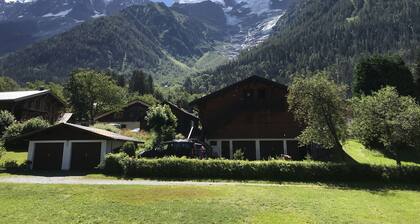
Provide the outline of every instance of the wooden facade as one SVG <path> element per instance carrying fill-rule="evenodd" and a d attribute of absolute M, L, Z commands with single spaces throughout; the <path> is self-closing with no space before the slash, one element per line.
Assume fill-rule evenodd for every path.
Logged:
<path fill-rule="evenodd" d="M 138 128 L 144 130 L 150 130 L 147 126 L 147 122 L 145 119 L 148 110 L 150 106 L 143 102 L 139 101 L 135 101 L 125 106 L 120 110 L 108 112 L 95 118 L 95 122 L 106 123 L 114 123 L 123 125 L 123 128 L 133 129 Z M 180 133 L 187 137 L 193 124 L 197 129 L 199 120 L 196 116 L 170 102 L 163 102 L 170 106 L 171 110 L 177 118 L 177 133 Z"/>
<path fill-rule="evenodd" d="M 145 119 L 148 110 L 150 106 L 142 101 L 135 101 L 126 105 L 120 110 L 108 112 L 97 117 L 95 119 L 96 122 L 105 123 L 115 123 L 123 125 L 123 128 L 132 129 L 147 129 L 147 123 Z"/>
<path fill-rule="evenodd" d="M 203 133 L 207 141 L 213 146 L 215 151 L 221 156 L 231 158 L 235 150 L 241 149 L 247 158 L 251 160 L 280 156 L 282 154 L 290 155 L 297 159 L 301 157 L 297 144 L 296 138 L 299 134 L 301 130 L 298 123 L 294 119 L 293 115 L 288 111 L 287 98 L 287 86 L 257 76 L 253 76 L 249 78 L 239 82 L 192 102 L 191 105 L 198 109 L 201 123 L 203 127 Z"/>
<path fill-rule="evenodd" d="M 48 121 L 52 123 L 56 122 L 62 115 L 65 111 L 66 106 L 64 102 L 47 90 L 41 91 L 30 91 L 8 92 L 4 92 L 0 93 L 0 94 L 7 97 L 0 97 L 0 110 L 7 110 L 14 114 L 15 118 L 20 121 L 22 121 L 37 117 L 41 117 Z"/>

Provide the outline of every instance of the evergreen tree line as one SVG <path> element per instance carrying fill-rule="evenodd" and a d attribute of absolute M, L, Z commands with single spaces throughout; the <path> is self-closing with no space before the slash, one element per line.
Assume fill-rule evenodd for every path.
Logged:
<path fill-rule="evenodd" d="M 208 90 L 210 91 L 235 82 L 252 75 L 258 75 L 284 83 L 289 83 L 294 74 L 299 74 L 322 70 L 326 70 L 333 74 L 335 80 L 351 85 L 353 80 L 354 66 L 360 59 L 368 55 L 377 54 L 399 53 L 404 60 L 410 64 L 414 62 L 420 39 L 420 2 L 416 0 L 395 1 L 381 0 L 301 0 L 296 2 L 276 26 L 276 34 L 259 46 L 242 52 L 238 59 L 230 62 L 213 70 L 198 74 L 194 77 L 196 81 L 193 90 L 198 91 Z"/>

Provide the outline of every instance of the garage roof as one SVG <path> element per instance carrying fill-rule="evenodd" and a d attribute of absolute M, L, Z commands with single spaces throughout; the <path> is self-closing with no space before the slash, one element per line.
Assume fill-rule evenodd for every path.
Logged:
<path fill-rule="evenodd" d="M 22 135 L 10 140 L 11 141 L 20 141 L 43 140 L 108 140 L 127 141 L 132 142 L 143 143 L 142 141 L 105 130 L 89 127 L 68 123 L 60 123 L 58 124 L 47 128 Z"/>

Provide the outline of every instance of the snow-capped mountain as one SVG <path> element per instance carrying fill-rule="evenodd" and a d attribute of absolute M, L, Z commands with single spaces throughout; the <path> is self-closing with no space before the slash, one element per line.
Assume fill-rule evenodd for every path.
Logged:
<path fill-rule="evenodd" d="M 197 5 L 210 5 L 210 2 L 217 6 L 223 11 L 225 24 L 228 34 L 226 44 L 224 47 L 224 54 L 231 58 L 236 57 L 241 50 L 255 46 L 268 38 L 271 33 L 273 28 L 280 18 L 284 15 L 287 8 L 293 0 L 210 0 L 176 0 L 173 6 L 175 8 L 182 8 L 184 13 L 194 14 L 195 17 L 205 16 L 209 17 L 208 12 L 205 8 L 199 13 L 189 8 L 197 8 Z"/>
<path fill-rule="evenodd" d="M 43 39 L 68 30 L 74 26 L 90 19 L 112 14 L 130 6 L 135 5 L 144 4 L 150 2 L 149 0 L 0 0 L 0 33 L 2 33 L 2 37 L 0 37 L 0 42 L 4 43 L 11 40 L 10 44 L 3 44 L 0 47 L 0 54 L 10 52 L 25 46 L 38 40 Z"/>

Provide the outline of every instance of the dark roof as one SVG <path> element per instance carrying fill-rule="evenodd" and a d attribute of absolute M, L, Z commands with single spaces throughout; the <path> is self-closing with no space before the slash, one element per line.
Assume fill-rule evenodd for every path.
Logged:
<path fill-rule="evenodd" d="M 62 135 L 63 133 L 63 129 L 70 129 L 77 130 L 83 133 L 88 134 L 92 134 L 97 137 L 98 140 L 113 140 L 126 141 L 142 143 L 142 141 L 129 137 L 118 134 L 108 131 L 100 129 L 89 127 L 74 124 L 68 123 L 60 123 L 50 127 L 25 134 L 9 140 L 10 141 L 24 140 L 28 141 L 29 140 L 36 135 L 42 134 L 43 132 L 47 132 L 51 133 L 55 131 L 60 131 Z M 71 139 L 70 140 L 74 139 L 70 136 L 66 137 L 68 138 L 64 137 L 63 140 Z"/>
<path fill-rule="evenodd" d="M 165 101 L 164 104 L 168 104 L 171 107 L 176 109 L 180 111 L 188 116 L 192 117 L 194 119 L 199 120 L 198 116 L 197 116 L 194 114 L 182 108 L 171 102 L 167 101 Z"/>
<path fill-rule="evenodd" d="M 131 106 L 136 104 L 140 104 L 145 107 L 148 108 L 150 107 L 150 105 L 146 103 L 139 100 L 135 101 L 134 101 L 128 104 L 127 104 L 120 109 L 115 110 L 104 113 L 95 117 L 94 120 L 97 120 L 114 113 L 119 112 Z"/>
<path fill-rule="evenodd" d="M 0 102 L 4 101 L 8 101 L 17 102 L 35 97 L 47 94 L 49 94 L 51 95 L 64 105 L 66 105 L 66 103 L 61 99 L 48 90 L 32 90 L 30 91 L 18 91 L 4 92 L 0 92 Z"/>
<path fill-rule="evenodd" d="M 196 105 L 205 101 L 211 98 L 218 96 L 223 93 L 236 87 L 246 83 L 253 83 L 257 82 L 262 83 L 266 83 L 275 87 L 282 88 L 286 88 L 287 90 L 287 86 L 277 82 L 258 76 L 254 75 L 235 83 L 216 91 L 209 94 L 203 97 L 190 102 L 190 105 Z"/>

